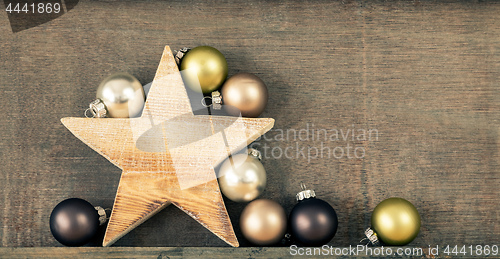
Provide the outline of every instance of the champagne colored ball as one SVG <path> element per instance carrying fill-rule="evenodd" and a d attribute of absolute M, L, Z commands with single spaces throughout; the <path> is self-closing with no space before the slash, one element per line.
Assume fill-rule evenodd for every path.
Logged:
<path fill-rule="evenodd" d="M 213 47 L 207 46 L 199 46 L 187 52 L 187 53 L 182 59 L 180 68 L 183 73 L 183 78 L 186 85 L 192 90 L 197 92 L 210 93 L 218 89 L 222 85 L 228 74 L 228 67 L 227 62 L 223 54 Z"/>
<path fill-rule="evenodd" d="M 67 199 L 59 203 L 53 210 L 50 216 L 50 229 L 55 239 L 65 246 L 80 246 L 87 243 L 96 235 L 99 225 L 99 216 L 95 208 L 88 202 L 82 199 L 76 198 L 70 198 L 72 199 Z"/>
<path fill-rule="evenodd" d="M 104 102 L 109 117 L 118 118 L 138 117 L 142 111 L 145 101 L 145 94 L 141 83 L 132 75 L 125 73 L 117 73 L 108 77 L 102 81 L 98 88 L 96 97 L 100 99 Z"/>
<path fill-rule="evenodd" d="M 284 236 L 286 231 L 287 221 L 285 211 L 281 205 L 273 201 L 266 199 L 258 199 L 248 204 L 243 211 L 240 217 L 240 228 L 246 239 L 255 244 L 260 245 L 269 245 L 279 242 Z"/>
<path fill-rule="evenodd" d="M 256 158 L 250 155 L 244 154 L 237 154 L 225 160 L 221 166 L 219 172 L 219 185 L 222 192 L 229 199 L 236 202 L 248 202 L 253 200 L 261 194 L 265 188 L 267 179 L 266 178 L 266 172 L 261 162 Z"/>
<path fill-rule="evenodd" d="M 405 245 L 411 242 L 418 235 L 421 224 L 421 219 L 419 213 L 412 203 L 402 198 L 390 198 L 383 201 L 377 205 L 372 214 L 371 223 L 372 227 L 378 238 L 388 245 Z"/>
<path fill-rule="evenodd" d="M 240 112 L 242 117 L 258 117 L 264 110 L 268 101 L 268 91 L 264 82 L 255 75 L 247 73 L 238 73 L 227 80 L 222 87 L 221 93 L 223 98 L 224 105 L 229 106 L 228 113 L 235 116 L 239 116 Z M 234 106 L 234 110 L 230 108 Z"/>

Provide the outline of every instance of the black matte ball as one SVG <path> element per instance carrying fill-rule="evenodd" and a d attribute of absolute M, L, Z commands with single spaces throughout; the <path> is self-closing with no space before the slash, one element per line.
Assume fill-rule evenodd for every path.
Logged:
<path fill-rule="evenodd" d="M 65 246 L 80 246 L 89 242 L 97 233 L 99 225 L 99 216 L 95 208 L 88 202 L 82 199 L 76 198 L 72 198 L 60 202 L 53 210 L 50 216 L 50 229 L 55 239 Z"/>
<path fill-rule="evenodd" d="M 333 238 L 336 233 L 338 224 L 338 219 L 335 210 L 326 202 L 320 199 L 314 198 L 310 198 L 301 201 L 293 208 L 290 214 L 289 222 L 292 236 L 294 238 L 301 243 L 307 246 L 321 246 L 328 243 Z"/>

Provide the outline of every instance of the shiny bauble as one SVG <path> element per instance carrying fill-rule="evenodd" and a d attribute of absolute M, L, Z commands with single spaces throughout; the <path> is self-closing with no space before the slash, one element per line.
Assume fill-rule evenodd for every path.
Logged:
<path fill-rule="evenodd" d="M 239 116 L 241 112 L 242 117 L 258 117 L 264 110 L 268 101 L 268 91 L 264 82 L 255 75 L 247 73 L 239 73 L 234 75 L 227 80 L 222 87 L 221 92 L 224 104 L 228 113 L 234 116 Z"/>
<path fill-rule="evenodd" d="M 199 46 L 188 51 L 181 60 L 180 68 L 183 76 L 184 83 L 191 89 L 197 92 L 210 93 L 218 89 L 222 85 L 228 74 L 228 67 L 227 62 L 223 54 L 213 47 L 207 46 Z"/>
<path fill-rule="evenodd" d="M 281 240 L 284 236 L 286 231 L 287 223 L 285 212 L 282 206 L 272 200 L 264 199 L 258 199 L 248 204 L 243 211 L 240 217 L 240 229 L 247 240 L 257 245 L 269 245 L 274 244 Z"/>
<path fill-rule="evenodd" d="M 76 198 L 70 198 L 72 199 L 67 199 L 59 203 L 53 210 L 50 216 L 50 230 L 55 239 L 65 246 L 80 246 L 89 242 L 97 233 L 99 226 L 99 215 L 95 208 L 88 202 L 82 199 Z"/>
<path fill-rule="evenodd" d="M 101 99 L 106 107 L 108 117 L 117 118 L 130 118 L 139 116 L 141 114 L 145 101 L 145 94 L 141 83 L 132 75 L 125 73 L 118 73 L 110 76 L 103 80 L 99 86 L 96 95 L 98 99 Z"/>
<path fill-rule="evenodd" d="M 326 244 L 335 236 L 338 225 L 338 220 L 336 212 L 330 204 L 320 199 L 315 198 L 314 191 L 306 190 L 298 194 L 297 197 L 298 202 L 291 211 L 289 218 L 289 223 L 292 237 L 305 246 L 321 246 Z"/>
<path fill-rule="evenodd" d="M 406 200 L 401 198 L 390 198 L 383 201 L 377 205 L 372 214 L 371 221 L 371 225 L 378 238 L 384 243 L 388 245 L 405 245 L 411 242 L 419 233 L 421 222 L 420 216 L 417 210 L 413 204 Z"/>
<path fill-rule="evenodd" d="M 218 179 L 220 188 L 223 194 L 229 199 L 236 202 L 248 202 L 253 200 L 259 196 L 264 191 L 266 184 L 266 172 L 262 164 L 259 159 L 253 156 L 245 154 L 238 154 L 226 159 L 221 166 L 218 174 L 219 178 Z"/>

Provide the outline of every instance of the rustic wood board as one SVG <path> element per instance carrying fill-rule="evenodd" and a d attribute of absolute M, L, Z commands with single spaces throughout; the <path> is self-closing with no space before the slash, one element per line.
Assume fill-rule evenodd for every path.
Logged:
<path fill-rule="evenodd" d="M 149 258 L 153 259 L 190 258 L 211 258 L 215 259 L 220 258 L 291 258 L 290 252 L 287 248 L 269 247 L 222 248 L 192 247 L 122 247 L 100 248 L 91 248 L 87 247 L 79 248 L 47 247 L 42 248 L 0 248 L 0 253 L 6 258 L 43 258 L 47 257 L 54 258 L 84 257 L 89 258 L 132 258 L 136 259 Z M 343 253 L 347 254 L 351 253 L 351 256 L 328 256 L 328 258 L 374 258 L 368 254 L 360 252 L 356 255 L 349 251 L 349 247 L 338 247 L 338 253 Z M 449 258 L 449 256 L 429 256 L 425 247 L 407 247 L 404 249 L 408 249 L 423 252 L 413 256 L 404 256 L 404 258 Z M 311 256 L 303 255 L 294 255 L 293 258 L 311 258 Z M 383 256 L 383 258 L 401 258 L 401 256 L 392 255 L 394 256 Z M 401 247 L 386 247 L 394 251 Z M 469 258 L 482 258 L 479 256 L 469 256 Z M 315 252 L 318 257 L 321 250 Z M 500 258 L 496 255 L 488 258 Z"/>
<path fill-rule="evenodd" d="M 83 257 L 90 258 L 132 258 L 136 259 L 149 258 L 155 259 L 178 258 L 281 258 L 291 258 L 290 252 L 287 248 L 267 247 L 224 248 L 188 247 L 122 247 L 100 248 L 87 248 L 89 247 L 77 248 L 46 247 L 42 248 L 0 248 L 0 253 L 6 258 L 43 258 L 47 257 L 54 258 Z M 361 252 L 354 256 L 328 256 L 328 258 L 372 258 L 374 257 Z M 422 249 L 423 253 L 415 256 L 406 256 L 403 258 L 429 258 L 429 256 L 425 253 L 426 249 L 417 247 L 409 247 L 409 249 Z M 311 258 L 311 256 L 305 256 L 296 255 L 292 258 Z M 348 254 L 348 247 L 339 247 L 339 249 L 344 249 L 344 253 Z M 402 258 L 399 256 L 384 256 L 384 258 Z M 448 258 L 445 256 L 435 256 L 434 258 Z M 398 247 L 388 247 L 396 251 Z M 489 257 L 493 259 L 499 257 Z M 470 256 L 479 258 L 479 256 Z M 316 251 L 317 255 L 320 253 Z"/>
<path fill-rule="evenodd" d="M 77 139 L 60 124 L 60 118 L 82 116 L 100 81 L 113 72 L 124 71 L 135 75 L 144 84 L 152 81 L 164 46 L 169 44 L 174 50 L 185 46 L 212 45 L 227 57 L 230 75 L 243 71 L 257 74 L 269 87 L 270 101 L 263 117 L 276 118 L 275 129 L 302 129 L 309 125 L 317 129 L 368 129 L 378 129 L 378 141 L 338 140 L 323 143 L 331 147 L 351 145 L 366 148 L 364 159 L 332 158 L 303 159 L 264 158 L 263 163 L 268 172 L 268 185 L 262 197 L 278 201 L 290 213 L 300 180 L 315 188 L 317 194 L 336 208 L 339 218 L 339 231 L 329 245 L 347 246 L 358 242 L 369 223 L 371 210 L 382 200 L 391 196 L 400 196 L 413 202 L 422 215 L 421 233 L 411 245 L 424 247 L 431 244 L 482 244 L 499 242 L 500 196 L 499 155 L 500 65 L 500 6 L 499 2 L 381 1 L 306 2 L 292 0 L 285 3 L 250 1 L 225 3 L 186 1 L 150 2 L 82 1 L 70 12 L 51 22 L 14 34 L 10 30 L 5 12 L 0 12 L 0 91 L 0 105 L 3 115 L 0 121 L 0 223 L 1 246 L 60 246 L 50 235 L 48 220 L 51 209 L 60 201 L 69 197 L 81 197 L 97 205 L 111 208 L 122 171 Z M 175 207 L 169 206 L 117 242 L 114 246 L 228 246 Z M 321 147 L 321 140 L 276 140 L 279 131 L 273 130 L 259 143 L 278 148 L 295 147 Z M 244 205 L 224 200 L 233 225 L 238 226 L 238 219 Z M 242 246 L 250 246 L 236 226 L 235 233 Z"/>

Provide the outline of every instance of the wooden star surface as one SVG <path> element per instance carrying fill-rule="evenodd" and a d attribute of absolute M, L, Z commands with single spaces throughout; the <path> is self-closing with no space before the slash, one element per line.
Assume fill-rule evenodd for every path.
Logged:
<path fill-rule="evenodd" d="M 62 118 L 62 123 L 79 139 L 118 167 L 123 170 L 119 184 L 113 208 L 102 245 L 109 246 L 169 204 L 173 204 L 182 210 L 224 241 L 235 247 L 239 246 L 223 201 L 215 174 L 214 167 L 230 154 L 242 149 L 273 127 L 274 122 L 273 118 L 242 118 L 222 116 L 194 115 L 179 71 L 170 48 L 166 46 L 145 104 L 141 117 L 128 119 L 112 118 Z"/>

